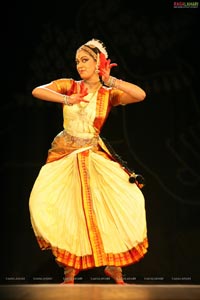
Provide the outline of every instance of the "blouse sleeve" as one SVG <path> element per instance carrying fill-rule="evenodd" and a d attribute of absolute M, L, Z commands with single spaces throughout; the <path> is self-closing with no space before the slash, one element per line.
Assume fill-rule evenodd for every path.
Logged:
<path fill-rule="evenodd" d="M 66 95 L 70 94 L 70 90 L 71 91 L 74 84 L 74 80 L 69 78 L 70 79 L 66 78 L 60 78 L 62 79 L 58 79 L 51 82 L 56 86 L 57 92 L 61 93 L 62 94 L 68 94 Z"/>
<path fill-rule="evenodd" d="M 110 94 L 111 98 L 110 96 L 110 101 L 113 106 L 116 106 L 121 104 L 121 99 L 120 101 L 121 96 L 123 93 L 124 92 L 117 89 L 111 89 Z"/>

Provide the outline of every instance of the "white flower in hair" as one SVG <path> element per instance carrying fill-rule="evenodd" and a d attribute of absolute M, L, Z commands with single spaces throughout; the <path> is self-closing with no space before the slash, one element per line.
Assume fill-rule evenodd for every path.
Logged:
<path fill-rule="evenodd" d="M 101 41 L 97 39 L 93 39 L 89 41 L 84 45 L 92 45 L 97 48 L 98 48 L 100 52 L 101 52 L 106 56 L 104 57 L 108 58 L 108 54 L 105 47 Z"/>

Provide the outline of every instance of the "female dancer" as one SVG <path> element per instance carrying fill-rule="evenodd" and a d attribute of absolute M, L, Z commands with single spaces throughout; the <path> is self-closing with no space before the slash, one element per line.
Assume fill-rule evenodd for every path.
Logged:
<path fill-rule="evenodd" d="M 129 104 L 144 100 L 146 95 L 143 89 L 136 85 L 116 78 L 110 75 L 111 68 L 116 65 L 111 62 L 104 44 L 95 38 L 80 46 L 76 53 L 76 66 L 81 79 L 77 81 L 70 78 L 57 79 L 47 84 L 34 88 L 32 92 L 33 96 L 42 100 L 60 103 L 63 107 L 63 130 L 54 139 L 48 153 L 47 161 L 41 169 L 36 179 L 30 195 L 29 203 L 31 223 L 38 242 L 41 249 L 50 249 L 55 257 L 56 262 L 64 268 L 64 284 L 74 283 L 74 277 L 82 270 L 96 267 L 105 266 L 104 273 L 114 279 L 117 284 L 124 284 L 122 272 L 122 267 L 132 264 L 140 260 L 147 251 L 148 245 L 145 206 L 145 201 L 138 182 L 129 180 L 130 176 L 135 177 L 114 156 L 100 136 L 101 130 L 113 106 Z"/>

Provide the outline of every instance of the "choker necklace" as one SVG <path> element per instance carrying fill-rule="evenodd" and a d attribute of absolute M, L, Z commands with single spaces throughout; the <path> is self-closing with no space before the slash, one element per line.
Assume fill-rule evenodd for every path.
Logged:
<path fill-rule="evenodd" d="M 93 87 L 97 86 L 97 88 L 95 88 L 95 90 L 90 93 L 94 93 L 93 92 L 95 93 L 97 89 L 98 89 L 101 84 L 100 79 L 99 81 L 93 82 L 82 81 L 86 84 L 84 85 L 87 85 L 92 88 Z"/>

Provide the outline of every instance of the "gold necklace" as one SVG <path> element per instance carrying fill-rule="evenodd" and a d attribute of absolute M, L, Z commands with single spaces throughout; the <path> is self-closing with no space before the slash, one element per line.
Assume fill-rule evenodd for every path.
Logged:
<path fill-rule="evenodd" d="M 88 106 L 96 96 L 96 94 L 97 94 L 100 87 L 100 86 L 93 92 L 92 92 L 90 97 L 88 97 L 90 98 L 86 100 L 89 102 L 83 102 L 83 101 L 78 104 L 79 110 L 79 114 L 81 118 L 85 118 L 86 114 L 87 114 L 87 110 L 86 109 Z M 90 94 L 89 92 L 88 96 Z"/>
<path fill-rule="evenodd" d="M 83 108 L 87 106 L 91 101 L 92 99 L 98 91 L 101 86 L 101 84 L 97 85 L 99 86 L 92 92 L 87 94 L 89 95 L 90 94 L 92 95 L 88 98 L 90 99 L 86 98 L 87 102 L 81 101 L 78 105 Z"/>
<path fill-rule="evenodd" d="M 88 87 L 97 86 L 97 90 L 98 88 L 101 84 L 100 80 L 92 82 L 93 81 L 89 82 L 91 81 L 84 81 L 83 79 L 83 81 L 86 86 L 86 88 L 88 84 Z M 96 92 L 96 87 L 95 90 Z"/>

